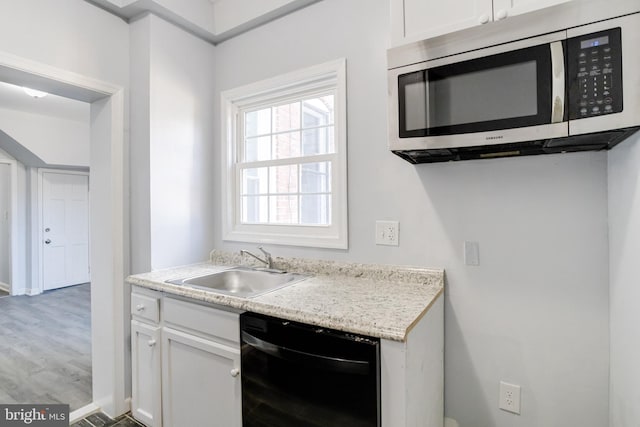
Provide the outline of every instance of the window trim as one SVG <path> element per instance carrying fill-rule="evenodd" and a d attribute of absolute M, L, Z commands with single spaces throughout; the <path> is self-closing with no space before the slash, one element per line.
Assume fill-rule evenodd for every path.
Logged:
<path fill-rule="evenodd" d="M 222 146 L 221 189 L 224 206 L 222 210 L 222 228 L 224 241 L 231 241 L 325 248 L 348 249 L 347 144 L 346 95 L 346 60 L 342 58 L 337 60 L 310 67 L 226 91 L 221 93 L 221 118 Z M 331 226 L 305 225 L 241 224 L 239 206 L 241 183 L 237 166 L 239 125 L 242 121 L 238 115 L 241 110 L 261 105 L 270 105 L 329 89 L 335 92 L 334 108 L 335 144 L 335 154 L 316 156 L 320 159 L 326 156 L 335 157 L 332 161 Z M 305 156 L 299 159 L 309 158 Z"/>

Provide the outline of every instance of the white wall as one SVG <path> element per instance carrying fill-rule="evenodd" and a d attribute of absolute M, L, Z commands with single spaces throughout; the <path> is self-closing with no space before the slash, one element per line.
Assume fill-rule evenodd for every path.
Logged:
<path fill-rule="evenodd" d="M 1 0 L 2 12 L 0 16 L 0 52 L 8 53 L 94 78 L 128 87 L 128 26 L 124 21 L 82 0 L 23 0 L 19 1 Z"/>
<path fill-rule="evenodd" d="M 82 166 L 89 167 L 89 138 L 90 134 L 89 121 L 89 104 L 86 104 L 86 120 L 82 121 L 69 120 L 57 117 L 34 114 L 12 109 L 0 108 L 0 128 L 26 148 L 50 165 Z"/>
<path fill-rule="evenodd" d="M 150 224 L 151 220 L 150 199 L 150 100 L 150 59 L 151 17 L 146 17 L 130 24 L 131 110 L 130 152 L 131 170 L 130 180 L 131 184 L 131 194 L 130 215 L 132 224 L 131 231 L 131 273 L 137 273 L 151 270 L 151 245 Z"/>
<path fill-rule="evenodd" d="M 610 404 L 611 415 L 609 427 L 636 427 L 640 419 L 640 366 L 640 342 L 638 330 L 640 323 L 640 311 L 637 306 L 640 301 L 640 287 L 637 282 L 640 275 L 640 264 L 638 260 L 640 247 L 640 134 L 636 134 L 609 152 L 609 219 L 610 241 L 610 317 L 611 339 Z"/>
<path fill-rule="evenodd" d="M 131 55 L 139 54 L 144 56 L 131 62 L 138 65 L 131 76 L 136 82 L 134 90 L 141 94 L 148 93 L 148 103 L 144 100 L 135 100 L 137 107 L 133 114 L 132 130 L 135 138 L 132 142 L 132 179 L 149 189 L 149 200 L 136 202 L 134 217 L 144 218 L 148 216 L 148 230 L 140 231 L 133 241 L 135 257 L 132 271 L 145 271 L 205 260 L 213 245 L 213 195 L 211 190 L 214 168 L 212 167 L 214 130 L 213 123 L 213 73 L 213 46 L 153 15 L 149 15 L 131 24 L 132 48 L 141 49 Z M 147 232 L 150 237 L 148 246 L 144 237 Z M 139 196 L 146 198 L 144 191 Z"/>
<path fill-rule="evenodd" d="M 10 165 L 3 163 L 0 159 L 0 282 L 7 284 L 11 284 L 11 232 L 10 228 L 11 226 L 9 217 L 11 210 L 11 206 L 10 193 L 11 189 L 10 184 Z"/>
<path fill-rule="evenodd" d="M 27 236 L 29 232 L 28 221 L 28 183 L 27 168 L 3 150 L 0 150 L 0 159 L 7 159 L 15 171 L 11 171 L 11 178 L 15 177 L 16 181 L 16 185 L 11 187 L 16 191 L 15 200 L 17 210 L 16 221 L 17 236 L 19 236 L 13 244 L 11 256 L 12 256 L 11 287 L 11 292 L 14 296 L 24 294 L 29 285 L 28 280 L 29 277 L 27 267 L 29 266 L 27 254 L 28 246 L 28 239 L 20 237 Z"/>
<path fill-rule="evenodd" d="M 413 166 L 392 155 L 387 148 L 387 112 L 386 47 L 389 39 L 388 2 L 325 0 L 300 11 L 216 46 L 216 93 L 265 78 L 344 56 L 347 60 L 350 248 L 346 251 L 317 250 L 278 246 L 268 248 L 276 255 L 337 259 L 350 261 L 444 267 L 447 274 L 445 382 L 446 415 L 457 420 L 461 427 L 601 427 L 608 424 L 608 314 L 607 161 L 605 153 L 586 153 Z M 522 416 L 516 416 L 498 410 L 498 384 L 501 379 L 522 385 Z M 374 245 L 374 223 L 380 219 L 400 220 L 400 247 L 387 247 Z M 465 240 L 480 242 L 480 267 L 468 267 L 463 264 L 462 246 Z M 231 250 L 255 246 L 221 242 L 221 218 L 216 216 L 216 247 Z M 216 134 L 215 166 L 219 168 L 220 134 Z M 219 179 L 216 175 L 216 201 L 221 204 Z M 216 109 L 216 129 L 220 119 Z"/>

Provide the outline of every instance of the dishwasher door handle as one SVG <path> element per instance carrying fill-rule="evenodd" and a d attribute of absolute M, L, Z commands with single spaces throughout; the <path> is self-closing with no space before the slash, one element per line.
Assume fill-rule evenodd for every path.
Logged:
<path fill-rule="evenodd" d="M 370 362 L 361 360 L 353 360 L 321 355 L 300 351 L 277 345 L 256 337 L 242 330 L 242 339 L 245 343 L 258 350 L 272 356 L 285 360 L 301 363 L 325 370 L 349 374 L 368 375 L 370 371 Z"/>

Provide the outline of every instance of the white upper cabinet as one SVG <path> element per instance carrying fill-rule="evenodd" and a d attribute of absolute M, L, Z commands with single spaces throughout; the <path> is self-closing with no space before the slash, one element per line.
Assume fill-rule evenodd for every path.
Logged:
<path fill-rule="evenodd" d="M 450 33 L 475 26 L 482 25 L 510 17 L 566 2 L 572 0 L 457 0 L 453 1 L 421 0 L 391 0 L 391 46 L 397 46 Z"/>
<path fill-rule="evenodd" d="M 563 3 L 572 0 L 493 0 L 494 20 L 500 20 L 508 18 L 508 17 L 530 12 Z"/>

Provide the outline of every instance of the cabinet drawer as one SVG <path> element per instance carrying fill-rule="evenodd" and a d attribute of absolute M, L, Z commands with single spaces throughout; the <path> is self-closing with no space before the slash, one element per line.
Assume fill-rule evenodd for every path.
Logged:
<path fill-rule="evenodd" d="M 140 319 L 144 319 L 155 323 L 159 323 L 159 298 L 135 293 L 131 293 L 131 312 L 134 317 Z"/>
<path fill-rule="evenodd" d="M 239 343 L 239 314 L 208 306 L 165 297 L 163 316 L 164 322 L 178 328 L 182 328 L 225 340 L 232 343 Z"/>

